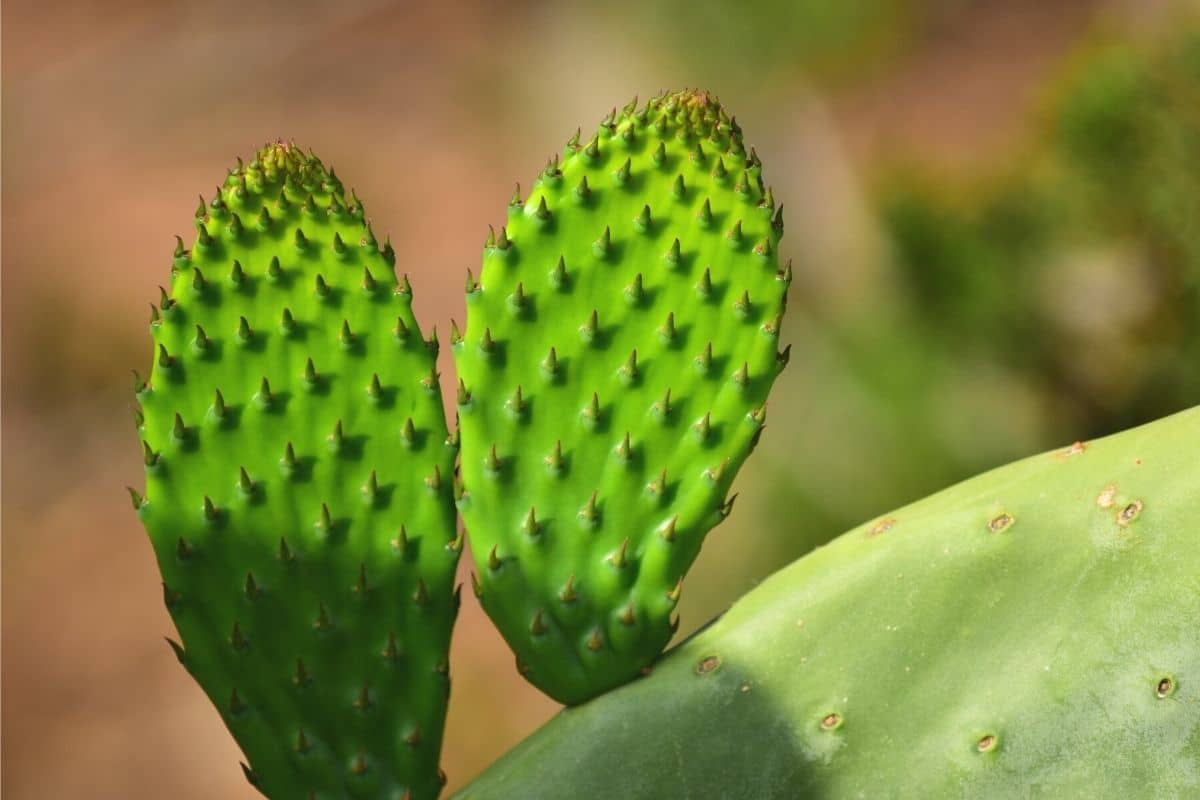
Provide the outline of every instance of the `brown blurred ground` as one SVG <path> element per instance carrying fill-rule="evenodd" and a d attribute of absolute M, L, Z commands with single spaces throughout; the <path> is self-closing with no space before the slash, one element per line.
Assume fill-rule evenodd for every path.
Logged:
<path fill-rule="evenodd" d="M 903 148 L 953 167 L 982 160 L 1013 142 L 1038 85 L 1101 13 L 1142 17 L 1146 4 L 1082 2 L 937 3 L 913 43 L 888 65 L 823 95 L 797 73 L 739 97 L 722 90 L 716 77 L 690 73 L 663 53 L 627 52 L 618 29 L 595 24 L 563 4 L 274 3 L 26 2 L 3 7 L 3 792 L 9 798 L 249 797 L 231 739 L 161 640 L 169 631 L 151 554 L 121 487 L 142 481 L 129 410 L 129 370 L 147 364 L 147 303 L 166 274 L 173 233 L 188 228 L 198 189 L 209 193 L 227 165 L 270 137 L 286 136 L 316 150 L 355 186 L 417 288 L 417 314 L 428 323 L 462 315 L 463 270 L 476 264 L 485 224 L 500 217 L 514 178 L 529 177 L 576 126 L 594 124 L 608 106 L 669 86 L 710 80 L 753 137 L 790 212 L 789 248 L 806 258 L 807 281 L 848 295 L 870 276 L 871 227 L 860 205 L 857 173 L 874 159 Z M 468 593 L 455 638 L 451 713 L 443 762 L 453 789 L 556 710 L 516 676 L 511 657 Z M 693 627 L 761 578 L 752 553 L 772 532 L 743 507 L 711 542 L 691 582 L 713 588 L 684 606 L 685 625 Z M 752 504 L 761 490 L 753 462 L 739 483 Z M 729 83 L 749 86 L 754 76 L 737 75 Z"/>

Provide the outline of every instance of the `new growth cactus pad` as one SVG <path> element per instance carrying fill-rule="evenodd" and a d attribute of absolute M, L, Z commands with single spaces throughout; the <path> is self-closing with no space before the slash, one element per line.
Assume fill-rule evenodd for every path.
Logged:
<path fill-rule="evenodd" d="M 565 703 L 581 702 L 632 678 L 658 655 L 676 627 L 672 617 L 686 571 L 696 557 L 706 532 L 730 512 L 729 486 L 763 428 L 767 392 L 787 357 L 777 347 L 790 270 L 779 270 L 777 254 L 783 216 L 763 182 L 758 157 L 744 147 L 740 128 L 711 96 L 681 91 L 611 113 L 589 139 L 576 135 L 538 177 L 527 197 L 513 196 L 506 226 L 488 236 L 479 282 L 467 279 L 467 328 L 452 342 L 460 379 L 457 401 L 463 440 L 461 509 L 478 569 L 476 594 L 515 652 L 521 673 L 546 693 Z"/>
<path fill-rule="evenodd" d="M 164 598 L 182 640 L 174 652 L 212 700 L 248 758 L 247 777 L 266 795 L 278 798 L 434 798 L 442 787 L 437 767 L 449 686 L 447 653 L 458 600 L 452 580 L 460 551 L 451 492 L 456 443 L 447 435 L 435 365 L 436 340 L 425 341 L 411 312 L 411 288 L 394 276 L 391 248 L 380 248 L 359 203 L 316 158 L 283 144 L 271 144 L 229 174 L 210 202 L 197 208 L 195 245 L 175 251 L 169 286 L 151 315 L 156 360 L 149 381 L 137 387 L 146 476 L 146 496 L 133 495 L 162 569 Z"/>
<path fill-rule="evenodd" d="M 459 800 L 719 797 L 727 800 L 820 797 L 1114 797 L 1179 798 L 1200 796 L 1200 484 L 1195 470 L 1200 446 L 1200 407 L 1125 433 L 1044 454 L 995 470 L 859 527 L 775 575 L 654 666 L 652 674 L 554 719 L 458 795 Z"/>

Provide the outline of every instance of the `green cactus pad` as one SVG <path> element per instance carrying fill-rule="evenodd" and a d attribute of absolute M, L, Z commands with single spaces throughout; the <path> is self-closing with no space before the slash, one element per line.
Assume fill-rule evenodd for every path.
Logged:
<path fill-rule="evenodd" d="M 1200 794 L 1200 407 L 1134 430 L 1045 454 L 990 472 L 851 531 L 768 579 L 707 628 L 656 663 L 652 675 L 559 715 L 458 795 L 461 800 L 696 797 L 745 798 L 1184 798 Z"/>
<path fill-rule="evenodd" d="M 380 249 L 356 198 L 347 199 L 333 171 L 287 144 L 271 144 L 229 174 L 213 199 L 196 211 L 197 236 L 193 250 L 175 249 L 171 289 L 151 312 L 155 359 L 150 381 L 138 386 L 138 419 L 146 463 L 146 497 L 133 496 L 158 558 L 167 605 L 182 640 L 175 653 L 213 701 L 247 757 L 246 776 L 266 795 L 277 798 L 434 798 L 441 789 L 438 760 L 448 693 L 447 650 L 458 601 L 453 580 L 462 540 L 456 540 L 452 485 L 456 442 L 448 438 L 434 363 L 437 341 L 425 342 L 413 316 L 408 280 L 395 280 L 391 247 Z"/>
<path fill-rule="evenodd" d="M 572 137 L 561 162 L 556 158 L 540 175 L 526 200 L 513 196 L 506 227 L 488 237 L 478 284 L 468 277 L 466 331 L 452 342 L 459 374 L 458 408 L 462 437 L 460 509 L 472 540 L 481 602 L 516 654 L 519 668 L 532 683 L 559 701 L 576 704 L 630 679 L 651 662 L 670 639 L 682 577 L 697 555 L 705 534 L 730 511 L 729 485 L 762 431 L 768 389 L 787 358 L 777 348 L 790 271 L 777 266 L 783 214 L 762 182 L 759 158 L 744 149 L 740 129 L 711 96 L 684 91 L 612 112 L 589 141 Z"/>

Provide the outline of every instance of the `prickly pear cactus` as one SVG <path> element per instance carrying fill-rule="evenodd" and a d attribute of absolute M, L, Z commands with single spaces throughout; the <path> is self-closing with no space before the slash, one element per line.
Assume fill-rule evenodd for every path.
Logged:
<path fill-rule="evenodd" d="M 356 198 L 346 199 L 340 181 L 315 158 L 284 144 L 270 144 L 230 174 L 212 200 L 197 210 L 194 249 L 176 248 L 170 289 L 151 313 L 155 359 L 150 380 L 137 388 L 146 473 L 146 496 L 133 498 L 157 554 L 167 606 L 183 641 L 174 652 L 212 700 L 247 757 L 246 777 L 266 795 L 278 798 L 434 798 L 440 791 L 438 759 L 448 692 L 447 649 L 458 602 L 453 581 L 459 550 L 451 489 L 456 443 L 448 438 L 434 365 L 436 342 L 425 342 L 412 314 L 409 282 L 395 279 L 391 247 L 380 249 Z"/>
<path fill-rule="evenodd" d="M 558 716 L 457 796 L 462 799 L 599 797 L 644 798 L 705 796 L 753 800 L 811 797 L 1200 797 L 1200 407 L 1119 435 L 1051 452 L 990 472 L 851 531 L 768 579 L 713 624 L 656 663 L 652 675 Z"/>
<path fill-rule="evenodd" d="M 767 392 L 786 359 L 777 344 L 790 270 L 779 270 L 777 254 L 783 216 L 763 182 L 758 157 L 745 150 L 740 129 L 712 96 L 682 91 L 610 114 L 591 139 L 571 138 L 561 162 L 556 158 L 540 175 L 526 199 L 513 196 L 506 226 L 488 237 L 479 281 L 468 278 L 466 330 L 452 343 L 460 378 L 457 401 L 463 442 L 459 508 L 472 538 L 481 602 L 517 655 L 518 666 L 530 681 L 559 701 L 576 704 L 633 677 L 661 652 L 676 627 L 672 618 L 684 574 L 697 555 L 705 534 L 730 512 L 729 485 L 763 429 Z"/>

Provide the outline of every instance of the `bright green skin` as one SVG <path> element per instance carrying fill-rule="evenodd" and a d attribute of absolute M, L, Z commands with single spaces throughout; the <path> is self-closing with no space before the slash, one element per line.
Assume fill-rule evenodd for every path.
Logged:
<path fill-rule="evenodd" d="M 779 572 L 654 666 L 652 675 L 559 715 L 458 795 L 463 800 L 498 798 L 885 798 L 1112 797 L 1179 798 L 1200 795 L 1200 407 L 1118 435 L 1031 458 L 982 475 L 850 532 Z"/>
<path fill-rule="evenodd" d="M 170 301 L 150 325 L 157 352 L 151 380 L 138 394 L 144 416 L 139 428 L 147 448 L 146 501 L 134 498 L 159 560 L 168 607 L 182 639 L 181 660 L 212 700 L 248 758 L 248 777 L 265 795 L 277 798 L 434 798 L 441 789 L 438 762 L 448 692 L 447 653 L 458 601 L 453 580 L 462 540 L 456 540 L 451 478 L 457 445 L 448 438 L 434 366 L 436 344 L 424 342 L 411 311 L 411 289 L 397 287 L 390 248 L 380 251 L 356 200 L 346 203 L 341 184 L 314 158 L 279 144 L 267 146 L 252 163 L 230 173 L 213 205 L 196 212 L 210 243 L 176 251 Z M 176 412 L 188 429 L 182 443 L 172 433 Z M 248 321 L 252 336 L 244 343 L 238 333 L 240 316 Z M 265 375 L 273 399 L 263 408 L 260 383 Z M 240 287 L 230 278 L 235 258 L 245 273 Z M 265 232 L 256 225 L 261 207 L 272 216 Z M 276 254 L 283 272 L 275 281 L 267 273 Z M 285 307 L 295 319 L 290 333 L 280 324 Z M 199 324 L 209 343 L 202 353 L 195 344 Z M 226 408 L 221 422 L 214 409 L 218 389 Z M 328 284 L 324 299 L 315 292 L 318 273 Z M 244 229 L 238 236 L 229 232 L 235 211 Z M 304 375 L 309 357 L 318 375 L 311 384 Z M 253 484 L 249 494 L 239 484 L 241 467 Z M 339 419 L 343 428 L 340 446 L 330 438 Z M 283 460 L 288 442 L 294 447 L 294 467 Z M 415 433 L 408 442 L 401 433 L 410 417 Z M 381 392 L 371 397 L 372 375 L 378 375 Z M 365 489 L 373 472 L 378 480 L 375 495 Z M 205 516 L 205 497 L 214 505 L 215 520 Z M 364 289 L 364 270 L 369 270 L 376 287 Z M 334 251 L 335 232 L 344 241 L 343 255 Z M 296 228 L 302 229 L 307 245 L 296 247 Z M 199 293 L 192 285 L 199 273 L 206 283 Z M 348 322 L 352 338 L 342 339 L 343 320 Z M 398 318 L 408 332 L 396 337 Z M 311 191 L 316 207 L 303 208 Z"/>
<path fill-rule="evenodd" d="M 560 702 L 577 704 L 630 679 L 658 655 L 673 633 L 679 582 L 699 551 L 704 535 L 729 512 L 728 486 L 762 430 L 767 392 L 787 357 L 778 352 L 778 331 L 791 270 L 780 272 L 776 253 L 783 220 L 762 185 L 758 158 L 744 150 L 739 130 L 712 98 L 685 91 L 607 117 L 591 144 L 571 140 L 563 158 L 542 172 L 526 202 L 513 198 L 506 230 L 490 236 L 478 285 L 468 283 L 468 327 L 453 346 L 461 382 L 458 401 L 462 440 L 460 510 L 471 537 L 483 605 L 516 654 L 519 668 L 532 683 Z M 599 418 L 587 418 L 593 392 L 598 398 Z M 698 360 L 711 342 L 713 359 L 706 369 Z M 711 205 L 711 222 L 697 217 L 707 199 Z M 636 373 L 622 370 L 636 349 Z M 674 264 L 667 256 L 678 239 L 680 256 Z M 557 362 L 553 373 L 545 362 L 553 347 Z M 599 322 L 594 335 L 587 330 L 593 310 Z M 585 176 L 591 194 L 583 199 L 578 190 Z M 709 268 L 711 288 L 696 288 Z M 627 459 L 620 450 L 627 433 L 631 447 Z M 674 193 L 677 176 L 683 176 L 683 196 Z M 741 238 L 726 236 L 740 220 Z M 597 243 L 608 229 L 608 252 Z M 637 221 L 648 206 L 650 225 Z M 708 415 L 707 435 L 696 427 Z M 566 277 L 556 274 L 561 257 Z M 595 491 L 594 515 L 587 506 Z"/>

